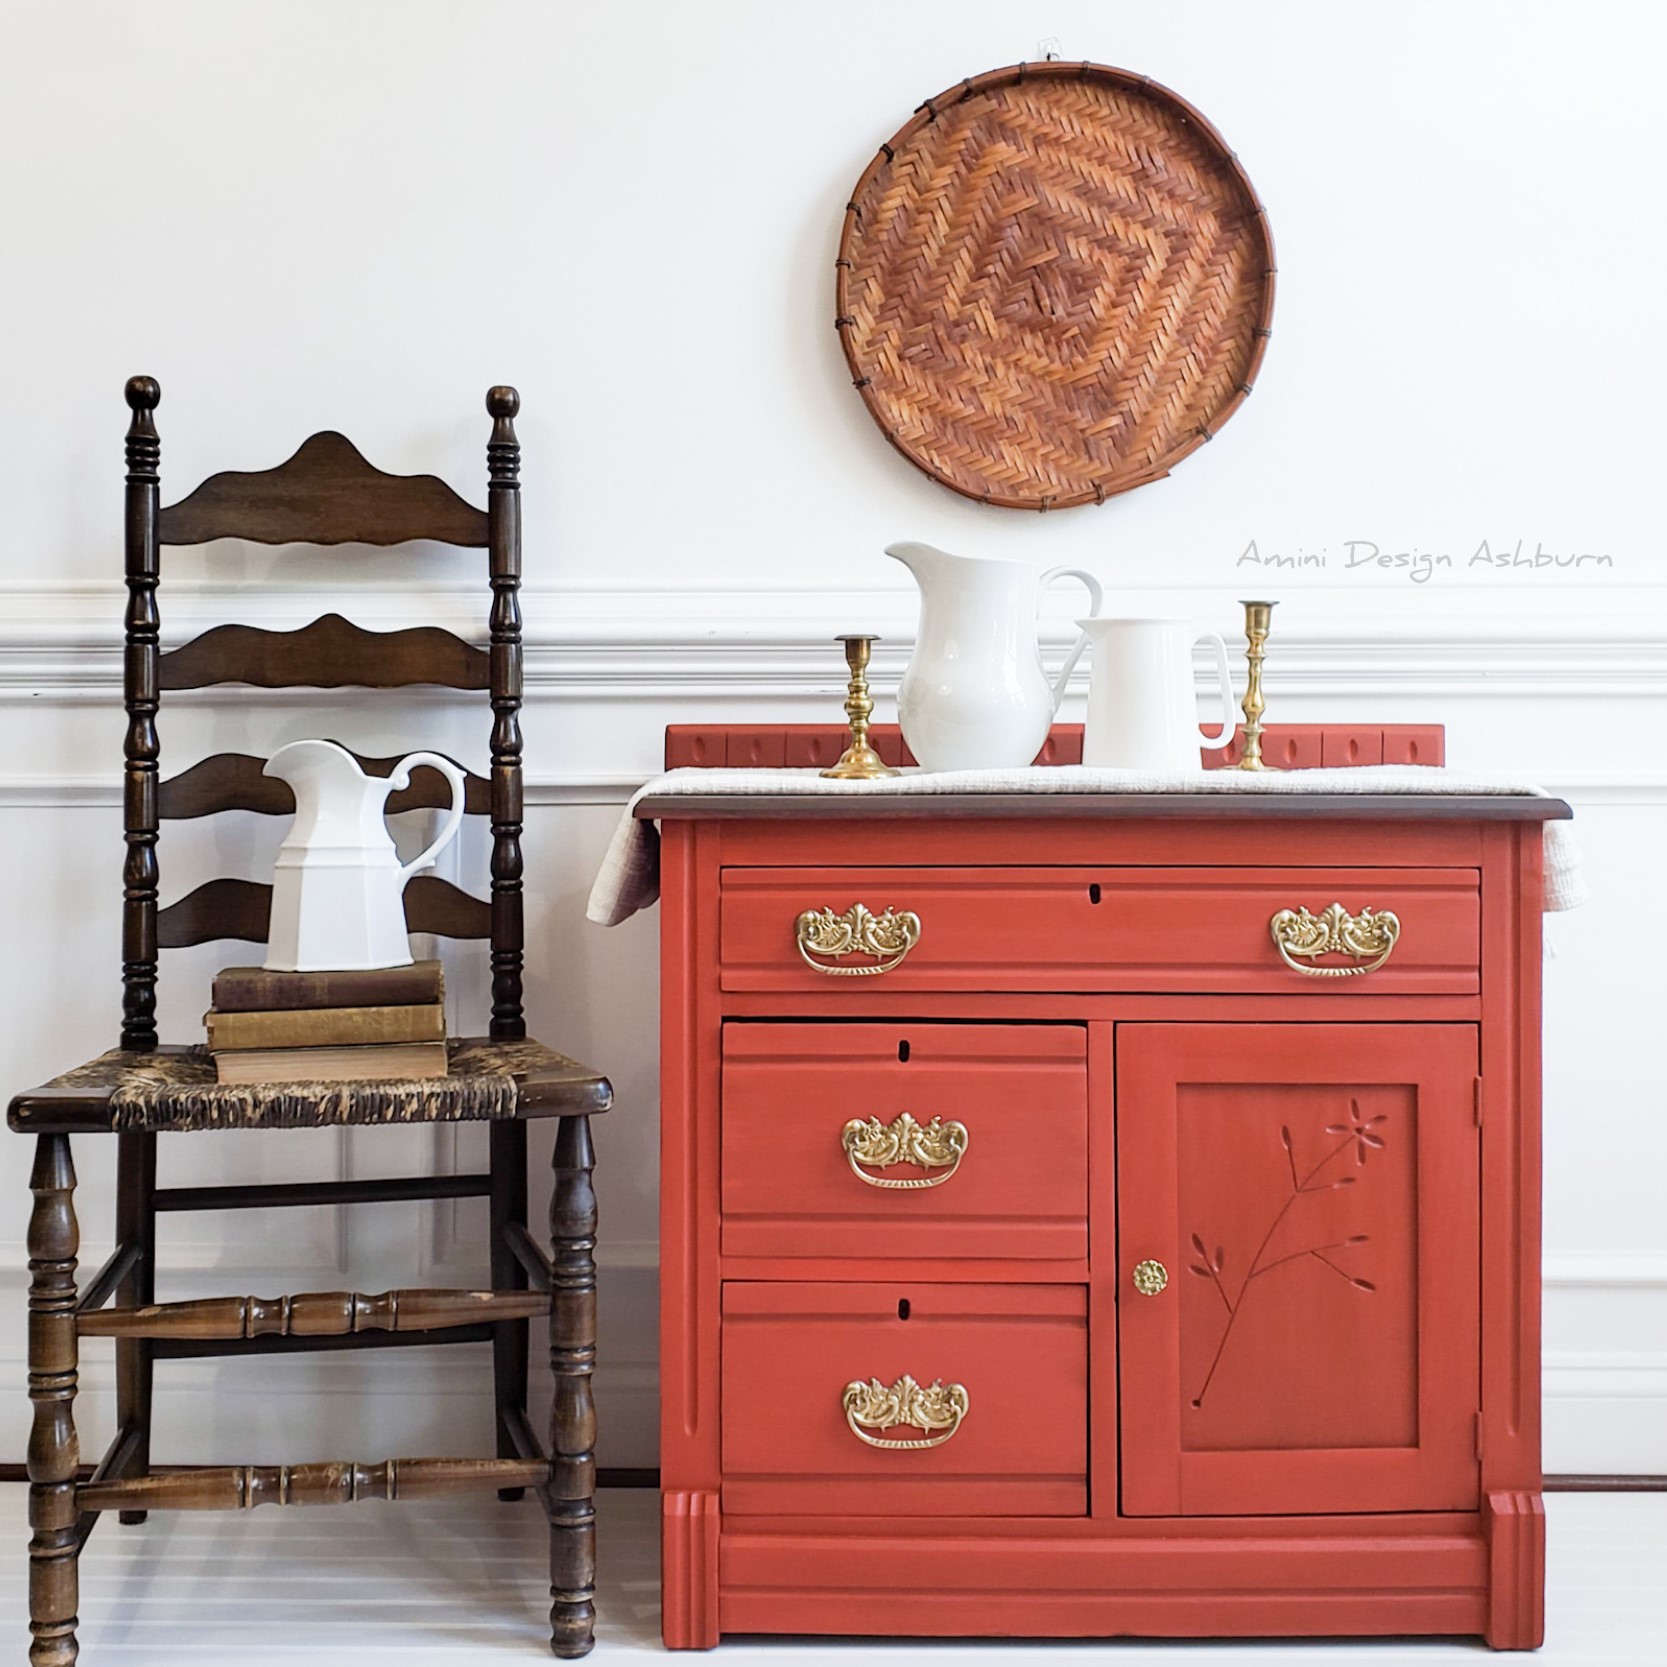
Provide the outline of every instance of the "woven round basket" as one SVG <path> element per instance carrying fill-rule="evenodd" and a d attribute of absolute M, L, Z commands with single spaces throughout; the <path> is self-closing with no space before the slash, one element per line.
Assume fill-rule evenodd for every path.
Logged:
<path fill-rule="evenodd" d="M 1177 96 L 1144 78 L 1101 65 L 1049 62 L 990 71 L 925 102 L 862 174 L 847 209 L 837 264 L 837 325 L 855 385 L 887 437 L 909 460 L 958 493 L 1003 507 L 1045 510 L 1098 501 L 1158 478 L 1215 434 L 1248 395 L 1269 333 L 1274 294 L 1274 253 L 1263 210 L 1247 177 L 1213 126 Z"/>

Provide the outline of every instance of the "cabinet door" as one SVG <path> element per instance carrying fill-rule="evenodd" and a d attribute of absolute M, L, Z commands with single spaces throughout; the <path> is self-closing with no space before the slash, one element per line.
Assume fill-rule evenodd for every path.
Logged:
<path fill-rule="evenodd" d="M 1473 1116 L 1478 1036 L 1469 1024 L 1122 1024 L 1116 1029 L 1119 1358 L 1122 1506 L 1125 1515 L 1288 1513 L 1464 1509 L 1478 1504 L 1475 1422 L 1479 1406 L 1479 1133 Z"/>

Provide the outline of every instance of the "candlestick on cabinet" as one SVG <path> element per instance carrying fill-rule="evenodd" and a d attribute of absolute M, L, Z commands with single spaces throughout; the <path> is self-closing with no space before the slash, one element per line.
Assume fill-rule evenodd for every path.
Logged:
<path fill-rule="evenodd" d="M 1265 642 L 1270 630 L 1271 612 L 1276 603 L 1268 601 L 1243 601 L 1247 647 L 1248 675 L 1246 692 L 1241 704 L 1245 717 L 1242 756 L 1237 767 L 1242 770 L 1262 771 L 1279 768 L 1264 761 L 1261 750 L 1262 717 L 1265 707 L 1261 684 L 1262 663 L 1265 656 Z"/>
<path fill-rule="evenodd" d="M 868 744 L 867 735 L 874 704 L 869 693 L 866 674 L 873 642 L 880 640 L 873 635 L 845 634 L 834 638 L 844 645 L 850 678 L 845 708 L 850 727 L 851 741 L 836 764 L 820 773 L 823 777 L 846 780 L 869 780 L 897 776 L 899 772 L 885 764 Z"/>

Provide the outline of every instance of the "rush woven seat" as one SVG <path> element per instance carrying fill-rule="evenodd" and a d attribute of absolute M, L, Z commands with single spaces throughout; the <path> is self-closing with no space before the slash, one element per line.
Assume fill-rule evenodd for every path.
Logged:
<path fill-rule="evenodd" d="M 518 394 L 506 386 L 488 392 L 487 508 L 474 506 L 437 477 L 387 475 L 336 432 L 315 434 L 276 468 L 216 473 L 175 504 L 160 504 L 159 386 L 143 376 L 127 383 L 124 861 L 110 872 L 122 895 L 119 1046 L 10 1101 L 10 1127 L 35 1139 L 28 1227 L 31 1667 L 71 1667 L 77 1658 L 78 1558 L 103 1513 L 141 1524 L 149 1512 L 436 1497 L 466 1488 L 496 1489 L 505 1501 L 536 1491 L 550 1534 L 550 1650 L 568 1657 L 591 1649 L 594 1617 L 595 1194 L 589 1118 L 612 1104 L 606 1077 L 527 1036 L 523 1008 L 521 571 Z M 163 904 L 163 824 L 225 813 L 290 816 L 295 793 L 250 753 L 214 753 L 163 779 L 157 715 L 166 692 L 231 685 L 251 689 L 352 689 L 342 704 L 356 713 L 386 691 L 421 686 L 454 691 L 479 709 L 484 769 L 464 772 L 463 813 L 489 824 L 490 861 L 465 885 L 420 874 L 402 892 L 408 932 L 485 943 L 490 965 L 489 1034 L 450 1040 L 441 1078 L 224 1084 L 201 1043 L 164 1045 L 156 1027 L 160 950 L 268 939 L 272 886 L 225 875 L 186 888 L 169 867 Z M 298 1464 L 158 1468 L 151 1451 L 154 1366 L 176 1358 L 411 1345 L 482 1344 L 482 1422 L 494 1427 L 495 1457 L 326 1457 Z M 158 1302 L 158 1214 L 475 1199 L 488 1205 L 478 1246 L 483 1288 L 206 1296 Z M 272 546 L 445 544 L 472 551 L 483 580 L 470 638 L 432 625 L 374 632 L 331 613 L 291 631 L 227 620 L 164 652 L 158 601 L 162 548 L 236 539 Z M 312 1181 L 158 1185 L 158 1148 L 200 1131 L 384 1126 L 484 1122 L 483 1162 L 421 1174 L 364 1175 L 340 1146 L 344 1174 Z M 79 1278 L 72 1136 L 102 1133 L 116 1144 L 115 1250 L 88 1278 Z M 89 1477 L 81 1474 L 74 1416 L 82 1341 L 114 1340 L 117 1434 Z M 554 1118 L 548 1239 L 529 1230 L 528 1122 Z M 529 1322 L 547 1321 L 553 1399 L 545 1433 L 528 1420 Z M 429 765 L 387 799 L 393 813 L 449 808 L 451 786 Z M 398 759 L 352 755 L 366 775 L 388 777 Z"/>
<path fill-rule="evenodd" d="M 1269 332 L 1274 292 L 1273 243 L 1251 182 L 1215 129 L 1194 108 L 1150 80 L 1100 65 L 1046 62 L 990 71 L 925 102 L 864 171 L 848 203 L 837 263 L 836 323 L 855 385 L 888 439 L 910 460 L 951 489 L 990 505 L 1045 510 L 1098 501 L 1159 478 L 1218 431 L 1249 394 Z"/>
<path fill-rule="evenodd" d="M 570 1114 L 580 1104 L 595 1112 L 607 1109 L 607 1083 L 596 1071 L 530 1039 L 455 1038 L 448 1040 L 448 1071 L 445 1077 L 337 1082 L 225 1083 L 219 1081 L 206 1046 L 165 1047 L 149 1052 L 113 1050 L 12 1101 L 11 1127 L 24 1132 L 54 1128 L 189 1131 L 476 1121 Z"/>

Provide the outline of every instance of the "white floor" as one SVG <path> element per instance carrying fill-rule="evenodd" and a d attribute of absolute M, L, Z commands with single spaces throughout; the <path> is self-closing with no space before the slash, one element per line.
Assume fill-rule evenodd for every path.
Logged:
<path fill-rule="evenodd" d="M 81 1637 L 85 1667 L 158 1667 L 197 1663 L 373 1664 L 410 1656 L 427 1667 L 546 1660 L 544 1538 L 536 1504 L 504 1506 L 490 1498 L 430 1506 L 262 1510 L 245 1515 L 159 1514 L 137 1529 L 101 1521 L 82 1560 Z M 1547 1645 L 1536 1660 L 1559 1667 L 1667 1666 L 1667 1494 L 1589 1495 L 1549 1496 L 1550 1584 Z M 1142 1643 L 989 1645 L 747 1639 L 723 1647 L 744 1665 L 926 1662 L 945 1667 L 974 1656 L 989 1662 L 1108 1667 L 1323 1667 L 1356 1662 L 1424 1667 L 1482 1658 L 1489 1652 L 1475 1640 L 1181 1644 Z M 659 1655 L 655 1494 L 645 1491 L 606 1491 L 602 1496 L 597 1664 Z M 0 1625 L 13 1639 L 0 1644 L 0 1660 L 21 1661 L 25 1614 L 25 1489 L 17 1484 L 0 1489 Z"/>

